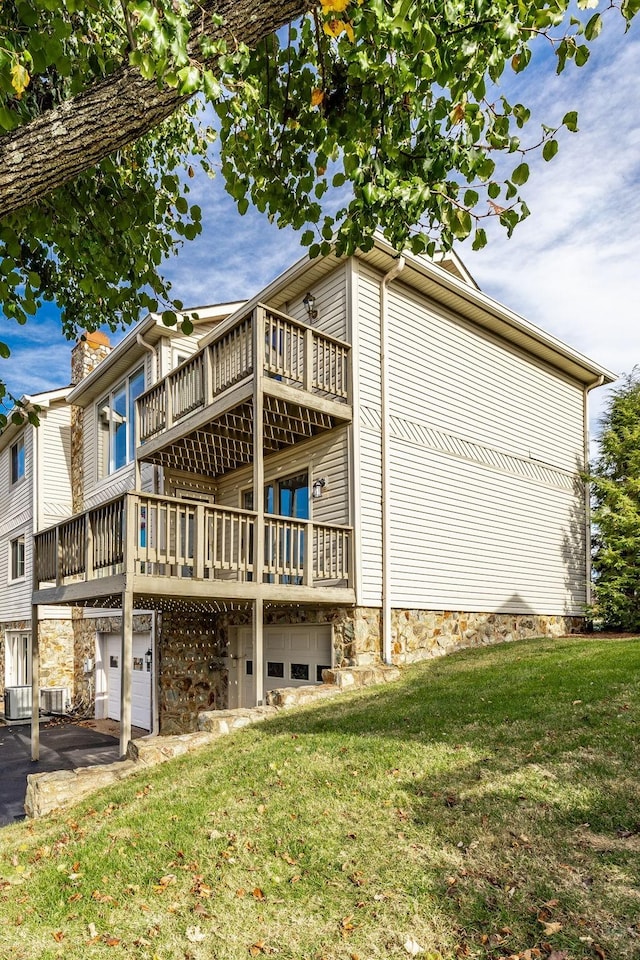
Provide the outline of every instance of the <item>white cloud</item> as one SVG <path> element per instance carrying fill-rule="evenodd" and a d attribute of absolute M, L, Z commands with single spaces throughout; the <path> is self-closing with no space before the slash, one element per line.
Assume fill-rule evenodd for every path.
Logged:
<path fill-rule="evenodd" d="M 632 31 L 624 38 L 618 29 L 612 29 L 596 41 L 590 62 L 581 70 L 570 68 L 559 78 L 546 76 L 537 90 L 529 86 L 529 93 L 537 114 L 543 118 L 550 110 L 561 117 L 566 110 L 578 107 L 580 133 L 563 136 L 558 156 L 548 165 L 541 160 L 532 164 L 532 175 L 524 190 L 532 216 L 517 228 L 511 240 L 493 231 L 488 249 L 477 253 L 463 247 L 460 254 L 484 290 L 615 372 L 629 371 L 640 359 L 640 231 L 640 100 L 633 95 L 640 78 L 640 43 Z M 599 391 L 592 395 L 593 422 L 599 417 L 607 391 Z"/>

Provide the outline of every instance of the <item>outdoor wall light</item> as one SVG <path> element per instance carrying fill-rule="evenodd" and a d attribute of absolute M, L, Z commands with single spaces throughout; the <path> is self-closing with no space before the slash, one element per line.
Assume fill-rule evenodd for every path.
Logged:
<path fill-rule="evenodd" d="M 314 295 L 309 292 L 305 296 L 303 300 L 303 305 L 304 305 L 310 320 L 315 320 L 318 316 L 318 311 L 316 308 L 316 299 Z"/>
<path fill-rule="evenodd" d="M 150 647 L 145 654 L 145 663 L 147 668 L 147 672 L 150 672 L 151 670 L 153 655 Z"/>
<path fill-rule="evenodd" d="M 316 499 L 321 497 L 323 489 L 326 485 L 326 478 L 321 478 L 314 481 L 312 487 L 312 497 Z"/>

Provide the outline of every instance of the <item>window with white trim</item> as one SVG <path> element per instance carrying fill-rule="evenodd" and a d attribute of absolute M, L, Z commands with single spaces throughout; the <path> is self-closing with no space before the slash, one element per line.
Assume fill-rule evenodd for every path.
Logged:
<path fill-rule="evenodd" d="M 23 579 L 25 575 L 25 537 L 22 535 L 10 542 L 10 562 L 9 579 L 12 581 Z"/>
<path fill-rule="evenodd" d="M 103 477 L 113 473 L 133 461 L 135 453 L 135 399 L 144 392 L 145 386 L 144 367 L 141 367 L 119 384 L 107 395 L 99 401 L 97 414 L 100 476 Z"/>
<path fill-rule="evenodd" d="M 31 683 L 31 636 L 30 632 L 7 631 L 5 635 L 5 686 L 16 686 L 27 685 Z"/>
<path fill-rule="evenodd" d="M 11 447 L 11 481 L 12 485 L 17 483 L 25 477 L 25 449 L 24 436 L 21 436 Z"/>

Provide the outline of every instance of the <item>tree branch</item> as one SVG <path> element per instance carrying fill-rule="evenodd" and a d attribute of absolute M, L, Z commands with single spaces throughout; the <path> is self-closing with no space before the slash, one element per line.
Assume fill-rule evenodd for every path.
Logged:
<path fill-rule="evenodd" d="M 143 80 L 136 69 L 127 65 L 56 108 L 0 137 L 0 218 L 34 203 L 96 164 L 113 152 L 138 139 L 172 114 L 185 99 L 172 88 L 158 86 L 157 82 Z M 204 0 L 194 15 L 190 51 L 197 58 L 198 44 L 212 13 L 219 13 L 224 19 L 224 28 L 216 28 L 216 32 L 252 46 L 308 9 L 310 0 Z"/>

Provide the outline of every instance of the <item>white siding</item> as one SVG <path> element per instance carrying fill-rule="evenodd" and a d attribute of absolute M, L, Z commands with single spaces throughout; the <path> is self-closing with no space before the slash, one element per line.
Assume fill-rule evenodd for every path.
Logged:
<path fill-rule="evenodd" d="M 312 501 L 313 518 L 319 522 L 347 525 L 349 521 L 348 458 L 348 428 L 343 428 L 317 438 L 303 445 L 297 445 L 268 458 L 265 464 L 265 477 L 267 481 L 274 478 L 291 476 L 310 469 L 311 479 L 325 478 L 326 484 L 321 497 Z M 241 503 L 241 491 L 251 486 L 252 478 L 251 468 L 245 468 L 219 478 L 216 501 L 224 505 L 238 507 Z"/>
<path fill-rule="evenodd" d="M 177 366 L 176 359 L 177 354 L 190 356 L 198 350 L 200 339 L 210 333 L 219 322 L 203 323 L 198 324 L 192 336 L 178 335 L 162 336 L 157 348 L 157 379 L 164 377 Z"/>
<path fill-rule="evenodd" d="M 310 321 L 303 301 L 306 292 L 285 304 L 284 312 L 295 319 L 307 323 L 311 322 L 313 326 L 341 340 L 347 340 L 347 327 L 346 286 L 347 268 L 346 263 L 341 265 L 323 279 L 312 284 L 310 291 L 315 297 L 318 316 L 316 320 Z"/>
<path fill-rule="evenodd" d="M 100 476 L 99 463 L 99 446 L 97 412 L 98 404 L 103 397 L 126 377 L 130 375 L 144 363 L 146 386 L 150 386 L 150 360 L 146 358 L 132 365 L 125 374 L 112 381 L 106 381 L 98 401 L 87 406 L 83 413 L 83 492 L 85 508 L 89 508 L 134 488 L 134 465 L 131 463 L 112 474 L 104 477 Z M 141 477 L 143 490 L 149 491 L 153 490 L 153 475 L 152 468 L 144 466 Z"/>
<path fill-rule="evenodd" d="M 16 437 L 23 436 L 25 451 L 25 477 L 15 484 L 11 485 L 11 449 L 15 440 L 0 452 L 0 621 L 19 620 L 31 618 L 31 572 L 33 513 L 33 427 L 26 425 Z M 25 575 L 23 579 L 11 582 L 11 542 L 21 536 L 25 537 Z"/>
<path fill-rule="evenodd" d="M 40 527 L 44 528 L 54 524 L 71 515 L 72 511 L 71 468 L 71 447 L 70 406 L 66 403 L 57 407 L 53 407 L 46 412 L 46 417 L 41 419 L 40 434 L 39 438 L 41 449 L 39 480 L 40 510 Z"/>
<path fill-rule="evenodd" d="M 585 595 L 583 493 L 574 473 L 583 465 L 583 389 L 562 373 L 444 311 L 395 280 L 389 291 L 391 514 L 392 606 L 425 609 L 581 614 Z M 358 285 L 360 436 L 363 579 L 363 604 L 379 604 L 381 588 L 379 318 L 379 277 L 360 263 Z"/>

